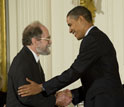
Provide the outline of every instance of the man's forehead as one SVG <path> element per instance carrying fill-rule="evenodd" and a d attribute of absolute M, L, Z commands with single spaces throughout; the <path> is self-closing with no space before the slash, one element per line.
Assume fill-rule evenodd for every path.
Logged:
<path fill-rule="evenodd" d="M 51 38 L 51 37 L 48 33 L 46 34 L 43 33 L 42 36 L 44 38 Z"/>

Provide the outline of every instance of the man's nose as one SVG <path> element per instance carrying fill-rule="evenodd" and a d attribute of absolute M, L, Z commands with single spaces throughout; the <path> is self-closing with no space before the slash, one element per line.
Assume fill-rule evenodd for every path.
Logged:
<path fill-rule="evenodd" d="M 72 33 L 72 30 L 70 29 L 69 28 L 69 32 Z"/>

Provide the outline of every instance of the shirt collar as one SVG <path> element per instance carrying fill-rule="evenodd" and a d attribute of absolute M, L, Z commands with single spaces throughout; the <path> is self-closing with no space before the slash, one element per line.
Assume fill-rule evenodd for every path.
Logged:
<path fill-rule="evenodd" d="M 38 62 L 40 58 L 39 59 L 39 55 L 38 57 L 37 55 L 34 51 L 29 48 L 28 48 L 32 53 L 34 57 L 36 62 Z"/>
<path fill-rule="evenodd" d="M 92 26 L 86 31 L 88 32 L 86 32 L 84 37 L 88 35 L 89 31 L 94 27 L 96 26 Z"/>

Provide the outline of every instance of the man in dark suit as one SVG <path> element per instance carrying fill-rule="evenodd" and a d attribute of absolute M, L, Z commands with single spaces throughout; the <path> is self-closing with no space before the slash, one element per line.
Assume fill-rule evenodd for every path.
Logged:
<path fill-rule="evenodd" d="M 20 97 L 17 92 L 19 86 L 26 84 L 28 84 L 28 78 L 26 82 L 26 77 L 27 77 L 40 84 L 46 81 L 45 80 L 45 78 L 43 70 L 40 64 L 39 63 L 39 55 L 48 55 L 50 52 L 49 47 L 51 44 L 49 33 L 46 27 L 39 22 L 35 21 L 37 22 L 35 22 L 31 24 L 26 27 L 23 33 L 22 44 L 23 42 L 23 47 L 20 52 L 16 55 L 10 67 L 8 75 L 8 83 L 7 102 L 7 107 L 54 107 L 56 100 L 54 95 L 46 96 L 44 97 L 42 93 L 39 93 L 39 94 L 26 97 Z M 39 84 L 39 86 L 37 89 L 42 87 Z M 28 93 L 27 91 L 26 93 Z"/>
<path fill-rule="evenodd" d="M 104 33 L 95 26 L 93 24 L 92 17 L 90 12 L 87 8 L 80 6 L 78 6 L 74 8 L 67 14 L 67 25 L 68 23 L 70 33 L 74 34 L 75 37 L 79 40 L 83 39 L 80 46 L 79 54 L 70 68 L 65 71 L 60 75 L 53 78 L 46 82 L 41 85 L 42 87 L 40 90 L 36 91 L 30 91 L 30 94 L 27 95 L 29 95 L 36 94 L 41 92 L 44 93 L 44 92 L 48 95 L 50 95 L 54 93 L 64 87 L 72 83 L 80 78 L 82 83 L 82 86 L 76 89 L 72 90 L 71 91 L 71 92 L 73 96 L 73 100 L 72 101 L 75 105 L 82 101 L 84 101 L 84 106 L 87 107 L 124 107 L 124 92 L 120 78 L 118 68 L 118 63 L 117 61 L 115 48 L 105 33 Z M 24 97 L 25 90 L 27 91 L 30 86 L 31 87 L 32 81 L 30 85 L 26 85 L 28 88 L 26 88 L 23 86 L 20 87 L 18 92 L 21 93 Z M 67 105 L 63 100 L 63 104 L 60 105 Z M 35 85 L 39 85 L 40 84 L 35 83 Z"/>

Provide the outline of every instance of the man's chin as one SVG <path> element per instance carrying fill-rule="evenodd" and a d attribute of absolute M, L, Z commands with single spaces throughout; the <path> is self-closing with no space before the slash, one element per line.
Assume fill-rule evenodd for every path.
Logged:
<path fill-rule="evenodd" d="M 79 38 L 77 38 L 77 40 L 82 40 Z"/>
<path fill-rule="evenodd" d="M 77 38 L 77 40 L 82 40 L 84 38 Z"/>

